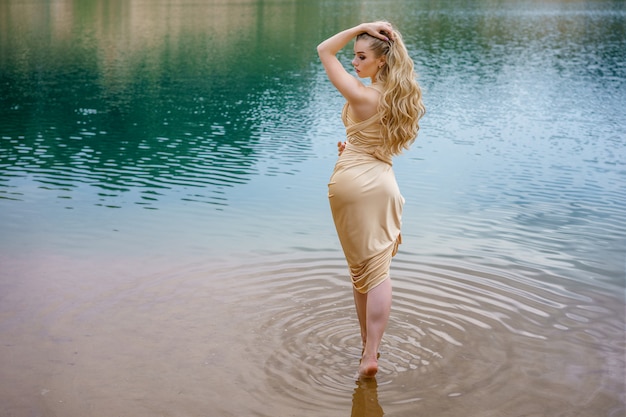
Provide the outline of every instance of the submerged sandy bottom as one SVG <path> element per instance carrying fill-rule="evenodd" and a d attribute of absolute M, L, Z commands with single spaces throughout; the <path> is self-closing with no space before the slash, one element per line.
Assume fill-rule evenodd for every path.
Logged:
<path fill-rule="evenodd" d="M 394 303 L 390 324 L 381 349 L 381 370 L 375 381 L 355 380 L 360 348 L 358 330 L 343 261 L 337 253 L 312 251 L 207 261 L 186 259 L 74 258 L 45 254 L 3 259 L 0 277 L 0 415 L 5 416 L 315 416 L 427 416 L 575 416 L 622 416 L 624 412 L 624 305 L 622 295 L 530 270 L 474 266 L 461 260 L 428 259 L 401 252 L 393 263 Z"/>

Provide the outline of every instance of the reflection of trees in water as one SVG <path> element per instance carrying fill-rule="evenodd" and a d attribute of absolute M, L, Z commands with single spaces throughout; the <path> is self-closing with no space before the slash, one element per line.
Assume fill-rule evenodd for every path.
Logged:
<path fill-rule="evenodd" d="M 133 4 L 110 6 L 103 1 L 93 1 L 87 6 L 62 4 L 51 14 L 27 7 L 0 6 L 15 26 L 5 30 L 0 52 L 0 110 L 6 119 L 0 131 L 3 137 L 0 166 L 39 178 L 64 177 L 62 182 L 70 189 L 75 181 L 120 191 L 135 187 L 168 188 L 179 185 L 189 186 L 228 187 L 245 182 L 258 173 L 258 161 L 263 158 L 292 158 L 287 163 L 305 159 L 310 145 L 299 130 L 314 116 L 307 108 L 310 95 L 311 63 L 315 58 L 313 46 L 293 47 L 306 25 L 307 15 L 296 2 L 268 6 L 263 2 L 251 2 L 234 5 L 194 5 L 173 1 L 166 5 L 137 8 Z"/>
<path fill-rule="evenodd" d="M 382 417 L 384 412 L 378 401 L 377 382 L 375 378 L 361 379 L 357 381 L 357 385 L 354 391 L 353 397 L 351 417 Z"/>

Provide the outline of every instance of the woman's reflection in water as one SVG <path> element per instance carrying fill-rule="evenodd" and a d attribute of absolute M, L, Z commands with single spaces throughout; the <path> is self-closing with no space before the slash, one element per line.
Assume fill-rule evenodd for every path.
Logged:
<path fill-rule="evenodd" d="M 357 380 L 357 385 L 354 391 L 351 417 L 382 417 L 384 414 L 383 410 L 378 401 L 377 382 L 375 378 L 366 378 Z"/>

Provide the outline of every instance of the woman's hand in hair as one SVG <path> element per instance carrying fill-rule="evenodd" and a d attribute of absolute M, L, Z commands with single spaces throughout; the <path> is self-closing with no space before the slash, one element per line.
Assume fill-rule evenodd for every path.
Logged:
<path fill-rule="evenodd" d="M 365 32 L 372 36 L 376 37 L 385 41 L 393 40 L 393 29 L 392 25 L 388 22 L 384 21 L 378 21 L 376 22 L 364 23 L 361 25 L 364 33 Z"/>

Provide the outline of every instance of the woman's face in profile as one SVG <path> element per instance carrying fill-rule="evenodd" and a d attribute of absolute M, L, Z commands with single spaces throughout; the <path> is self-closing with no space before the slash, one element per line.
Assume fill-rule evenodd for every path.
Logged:
<path fill-rule="evenodd" d="M 355 41 L 354 50 L 354 57 L 352 61 L 352 64 L 360 78 L 367 78 L 374 77 L 378 71 L 380 66 L 383 61 L 382 58 L 376 58 L 374 53 L 371 49 L 369 40 L 363 39 Z"/>

